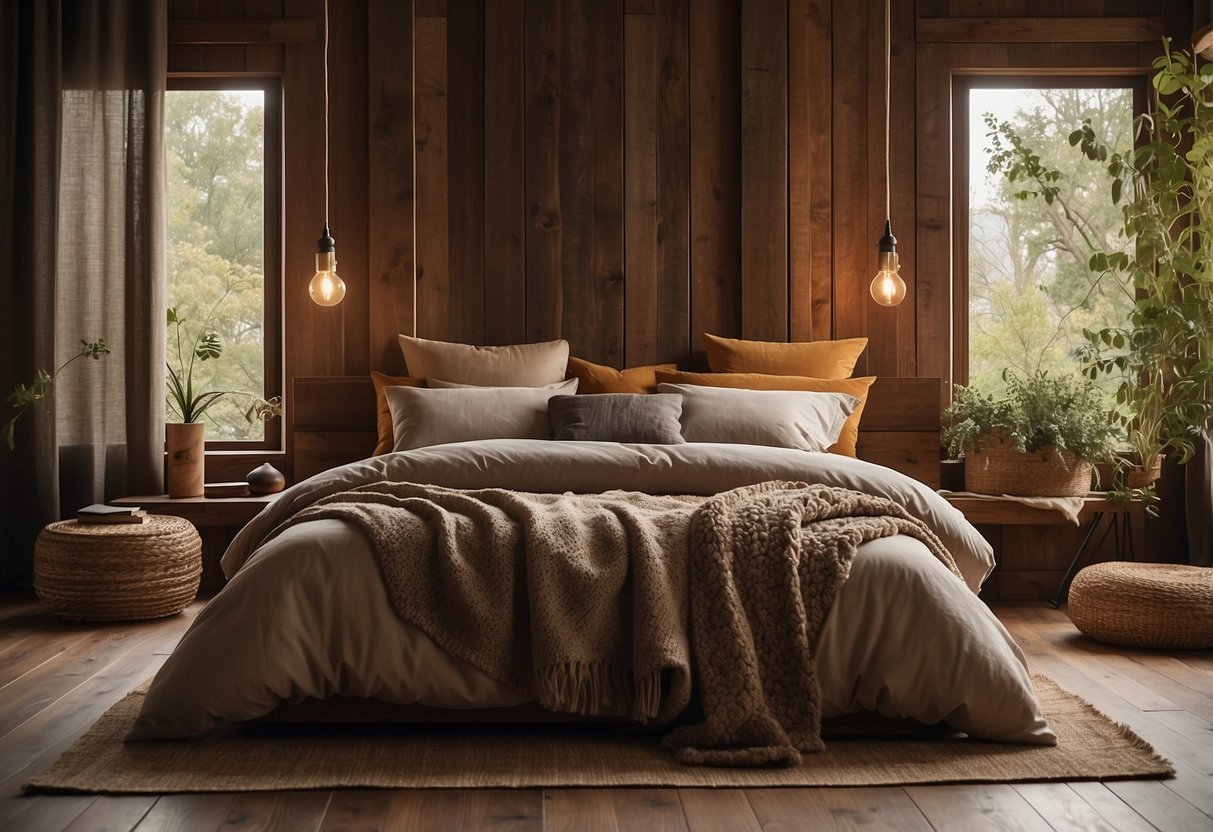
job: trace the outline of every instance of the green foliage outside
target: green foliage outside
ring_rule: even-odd
[[[1089,263],[1096,252],[1132,251],[1133,241],[1121,236],[1122,216],[1108,192],[1104,165],[1074,152],[1067,139],[1075,126],[1088,120],[1108,148],[1121,153],[1132,145],[1133,95],[1128,88],[1047,88],[1028,90],[981,90],[985,96],[1011,95],[1020,103],[1011,117],[999,118],[988,112],[983,114],[988,178],[985,187],[971,189],[969,256],[969,383],[993,394],[1005,390],[1004,371],[1025,378],[1044,372],[1054,376],[1079,374],[1081,349],[1088,343],[1082,332],[1120,325],[1128,319],[1133,303],[1131,288],[1091,270]],[[1112,380],[1100,380],[1109,404],[1117,386]]]
[[[165,133],[168,175],[168,304],[185,324],[184,341],[190,345],[215,333],[222,346],[222,359],[196,362],[192,370],[195,391],[246,391],[259,397],[264,396],[264,106],[249,93],[173,90],[166,97]],[[265,435],[262,421],[245,419],[246,399],[223,395],[205,411],[208,441],[259,440]],[[170,360],[176,356],[178,335],[170,325],[168,349]]]

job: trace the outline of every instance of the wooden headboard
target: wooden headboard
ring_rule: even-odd
[[[369,376],[295,377],[291,417],[294,434],[294,474],[297,481],[332,467],[369,456],[377,443],[375,395]],[[896,469],[933,487],[939,487],[941,381],[935,378],[878,378],[871,388],[861,422],[857,453],[860,458]]]

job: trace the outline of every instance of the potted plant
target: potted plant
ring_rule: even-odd
[[[42,369],[37,370],[35,378],[31,384],[19,384],[7,398],[6,402],[14,412],[0,431],[6,444],[10,451],[15,448],[15,428],[18,420],[28,407],[52,394],[55,380],[69,365],[81,358],[88,358],[96,360],[111,352],[102,338],[92,342],[81,339],[81,349],[52,373],[48,373]]]
[[[1091,270],[1120,281],[1134,297],[1133,312],[1125,325],[1087,333],[1092,346],[1085,352],[1091,376],[1115,373],[1122,380],[1117,400],[1123,405],[1143,465],[1150,459],[1143,453],[1174,451],[1178,463],[1187,463],[1199,445],[1207,444],[1213,413],[1213,241],[1213,64],[1199,64],[1189,52],[1171,50],[1169,40],[1164,40],[1164,53],[1153,62],[1154,111],[1138,118],[1138,146],[1124,154],[1111,154],[1086,122],[1069,139],[1089,158],[1107,162],[1113,201],[1122,206],[1124,237],[1136,240],[1136,255],[1097,253],[1091,259]]]
[[[218,333],[206,330],[204,321],[187,354],[183,345],[182,327],[185,322],[174,306],[167,311],[168,326],[173,328],[176,342],[175,363],[170,359],[167,368],[168,407],[181,421],[166,424],[167,484],[169,497],[176,498],[202,496],[204,492],[205,470],[205,430],[202,418],[209,408],[225,395],[247,396],[252,402],[244,415],[250,422],[256,419],[266,421],[283,413],[281,398],[277,396],[267,400],[249,392],[222,390],[196,391],[194,385],[193,374],[195,362],[217,359],[222,355],[223,345]]]
[[[1093,463],[1107,459],[1111,454],[1113,433],[1099,389],[1082,377],[1054,377],[1042,372],[1026,377],[1004,372],[1005,392],[997,396],[972,387],[956,385],[952,403],[944,413],[945,426],[941,436],[951,457],[965,460],[966,489],[974,492],[1023,496],[1079,496],[1087,494],[1092,485]]]

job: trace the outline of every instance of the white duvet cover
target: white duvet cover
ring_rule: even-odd
[[[976,593],[994,563],[989,545],[961,514],[925,485],[884,467],[841,456],[766,447],[710,444],[654,445],[526,440],[493,440],[443,445],[378,457],[333,469],[290,488],[238,534],[222,560],[230,581],[197,618],[154,680],[130,740],[198,736],[224,721],[243,721],[267,714],[281,702],[333,696],[363,697],[443,708],[493,708],[520,705],[525,697],[437,647],[422,630],[398,618],[391,608],[374,551],[362,532],[339,520],[318,520],[294,526],[262,543],[288,517],[323,496],[383,479],[465,488],[501,487],[520,491],[595,493],[616,490],[705,495],[772,479],[836,485],[891,498],[927,524],[951,551],[965,579],[960,582],[920,542],[900,535],[863,544],[826,623],[818,650],[818,672],[826,718],[867,710],[933,724],[941,721],[978,738],[1038,743],[1056,742],[1037,705],[1021,651]]]

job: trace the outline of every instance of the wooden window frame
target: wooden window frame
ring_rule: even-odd
[[[1020,71],[1013,74],[994,72],[954,73],[952,81],[952,229],[952,301],[952,375],[955,384],[967,385],[969,365],[969,310],[968,306],[969,268],[969,97],[972,89],[1114,88],[1131,89],[1133,93],[1133,118],[1145,112],[1148,106],[1148,77],[1140,72],[1113,71],[1097,73],[1044,70],[1037,73]]]
[[[170,73],[167,80],[167,90],[261,90],[264,94],[264,186],[263,281],[264,295],[263,328],[264,398],[279,396],[285,401],[283,327],[284,315],[283,302],[284,263],[283,96],[281,79],[275,75]],[[283,453],[285,439],[284,416],[266,422],[264,439],[258,440],[206,441],[206,451],[234,455],[249,453],[261,460],[266,453]]]

